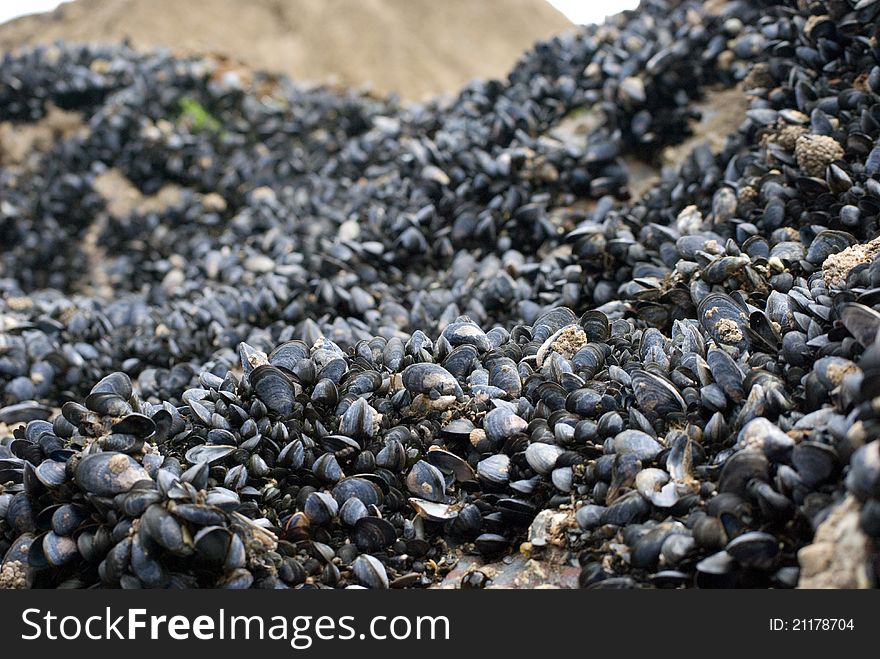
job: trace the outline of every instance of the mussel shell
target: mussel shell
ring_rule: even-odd
[[[409,503],[419,516],[431,522],[443,522],[454,519],[458,516],[459,507],[455,505],[443,503],[439,503],[413,497],[408,500]]]
[[[116,423],[111,428],[112,432],[127,435],[133,435],[142,439],[151,436],[156,430],[156,422],[151,418],[141,414],[135,413],[131,413]]]
[[[382,563],[376,558],[368,554],[362,554],[355,559],[352,565],[352,572],[358,583],[368,588],[377,589],[387,589],[389,586],[389,581],[386,569]]]
[[[60,536],[69,536],[75,531],[86,518],[85,510],[81,507],[73,504],[64,504],[55,509],[52,516],[51,524],[53,532]]]
[[[218,563],[222,564],[226,561],[231,543],[233,534],[224,526],[205,526],[198,531],[193,538],[193,542],[196,552],[204,559],[214,563]]]
[[[529,445],[525,452],[525,458],[531,468],[537,473],[543,475],[547,475],[551,473],[556,465],[558,457],[564,452],[563,448],[550,444],[538,442]]]
[[[382,489],[375,483],[360,476],[356,475],[340,480],[333,488],[333,496],[340,505],[344,505],[347,500],[351,498],[357,498],[366,506],[382,506],[384,499],[384,495]]]
[[[880,498],[880,440],[876,440],[861,447],[854,452],[850,460],[850,469],[846,479],[846,485],[848,490],[862,501],[872,498]]]
[[[306,499],[303,511],[307,516],[313,525],[318,526],[329,524],[335,518],[338,513],[339,505],[334,497],[328,493],[320,492],[311,492]]]
[[[763,452],[752,449],[745,449],[736,452],[726,460],[720,474],[718,485],[719,492],[729,492],[737,494],[745,494],[748,483],[754,478],[764,482],[768,482],[770,465]]]
[[[510,458],[504,454],[494,454],[480,461],[477,465],[476,472],[480,481],[490,486],[505,486],[509,481]]]
[[[751,531],[738,536],[729,542],[726,548],[726,552],[741,564],[747,567],[752,567],[762,569],[768,569],[773,566],[779,553],[779,540],[771,534],[757,531]]]
[[[710,293],[701,300],[698,306],[698,317],[701,325],[716,342],[731,345],[743,350],[749,346],[746,331],[748,324],[748,314],[728,296],[720,293]]]
[[[417,497],[436,502],[443,502],[446,498],[446,485],[444,477],[440,470],[424,460],[419,460],[410,470],[406,478],[407,489]]]
[[[132,539],[130,565],[133,573],[143,585],[152,588],[158,588],[166,586],[170,581],[170,575],[159,560],[145,547],[139,536],[135,535]]]
[[[482,555],[486,557],[494,557],[507,551],[510,547],[510,543],[504,536],[493,533],[483,533],[474,540],[474,544],[477,550]]]
[[[688,408],[674,384],[665,378],[650,372],[642,370],[636,370],[631,373],[633,390],[637,406],[647,414],[662,416],[674,413],[684,413]]]
[[[268,411],[276,416],[284,418],[290,416],[293,412],[296,393],[293,382],[277,367],[270,365],[262,365],[255,368],[248,376],[254,391],[261,401],[265,404]]]
[[[34,474],[41,483],[48,488],[56,488],[62,486],[67,480],[66,463],[48,459],[46,459],[37,466],[34,470]]]
[[[467,462],[459,456],[437,447],[431,447],[427,453],[426,457],[427,461],[445,473],[453,475],[457,481],[461,483],[474,481],[476,477],[475,472]]]
[[[338,482],[345,476],[334,454],[330,453],[325,453],[315,460],[312,467],[313,472],[321,481],[331,484]]]
[[[347,526],[354,526],[358,520],[369,515],[369,512],[366,505],[357,497],[350,497],[340,506],[338,515],[343,524]]]
[[[192,540],[185,526],[181,525],[161,504],[153,504],[147,508],[141,517],[139,529],[147,534],[152,540],[173,553],[183,556],[192,553]]]
[[[90,394],[105,393],[109,393],[114,394],[126,400],[131,398],[133,392],[131,380],[127,374],[117,371],[106,376],[96,383],[91,390]]]
[[[193,465],[201,463],[215,464],[221,461],[238,449],[238,447],[233,445],[200,444],[191,448],[186,452],[185,457],[186,461]]]
[[[383,551],[397,539],[397,534],[393,525],[385,519],[372,516],[365,516],[357,520],[354,527],[354,537],[355,543],[360,551],[366,553],[375,553]]]
[[[408,366],[402,373],[403,386],[412,394],[430,394],[434,392],[440,395],[451,395],[458,396],[462,395],[461,386],[451,373],[437,364],[425,363],[418,363]]]
[[[146,470],[133,458],[123,453],[111,452],[104,452],[85,456],[81,459],[76,468],[76,482],[85,491],[102,496],[110,496],[127,491],[137,482],[152,480]]]
[[[42,543],[42,552],[48,564],[53,567],[61,567],[69,563],[77,558],[79,554],[76,541],[69,536],[59,535],[52,531],[50,531],[43,536]]]
[[[500,407],[488,412],[483,420],[483,427],[489,440],[495,443],[499,443],[517,434],[525,431],[527,427],[527,422],[508,408]]]
[[[641,461],[648,461],[654,458],[661,452],[663,448],[661,444],[648,434],[639,430],[629,429],[621,432],[616,435],[612,441],[612,447],[615,454],[619,455],[628,454],[632,454]]]

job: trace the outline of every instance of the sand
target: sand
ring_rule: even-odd
[[[6,52],[20,46],[64,40],[74,42],[113,42],[127,37],[138,50],[164,46],[187,52],[230,56],[254,68],[285,74],[303,82],[329,82],[360,88],[366,86],[378,94],[398,92],[403,100],[418,101],[437,94],[454,93],[473,78],[503,78],[524,51],[535,42],[572,27],[571,23],[545,0],[309,0],[202,0],[193,3],[176,0],[80,0],[62,5],[53,12],[23,17],[0,26],[0,51]]]

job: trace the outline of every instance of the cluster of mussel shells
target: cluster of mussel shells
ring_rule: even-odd
[[[683,81],[733,83],[733,75],[715,62],[729,37],[741,39],[758,10],[748,2],[731,2],[720,17],[705,16],[697,3],[654,3],[605,27],[591,26],[551,40],[525,53],[506,81],[474,82],[453,101],[403,109],[388,100],[278,84],[272,102],[243,85],[227,84],[199,59],[176,60],[165,53],[138,54],[125,47],[42,47],[0,62],[0,77],[20,81],[15,94],[0,89],[0,117],[13,121],[39,121],[48,101],[88,119],[89,133],[58,144],[31,170],[0,178],[5,214],[15,221],[1,258],[16,280],[2,283],[15,298],[32,295],[33,310],[3,339],[0,365],[8,403],[84,395],[93,382],[112,370],[160,372],[157,383],[143,394],[177,403],[180,389],[162,382],[169,369],[193,361],[197,369],[213,359],[217,346],[233,351],[241,339],[267,350],[286,339],[280,326],[297,325],[297,337],[311,344],[319,332],[347,348],[365,337],[435,333],[463,312],[486,327],[534,321],[538,311],[552,305],[583,306],[589,299],[576,264],[536,256],[542,247],[558,245],[563,235],[550,209],[582,196],[625,194],[628,173],[622,158],[636,151],[650,152],[684,135],[695,88]],[[103,219],[99,242],[114,293],[113,300],[95,299],[88,255],[80,248],[86,228],[108,212],[93,185],[105,165],[121,172],[146,194],[172,181],[184,189],[183,199],[171,208]],[[548,135],[567,114],[595,106],[606,118],[583,147]],[[181,99],[197,100],[223,123],[225,139],[207,130],[196,134],[176,124]],[[420,280],[410,267],[414,258],[432,265]],[[734,50],[740,67],[756,53],[740,46]],[[355,209],[363,209],[364,221],[345,220]],[[88,300],[70,300],[69,292],[89,292]],[[737,31],[724,23],[729,15],[741,24]]]
[[[0,95],[4,118],[41,117],[45,98],[92,113],[90,136],[58,147],[36,173],[0,177],[15,231],[3,259],[29,274],[6,282],[0,355],[5,401],[0,421],[16,429],[0,443],[0,583],[30,586],[423,587],[442,579],[463,552],[494,560],[514,551],[580,565],[582,587],[795,586],[799,580],[798,553],[845,495],[859,501],[860,532],[875,544],[880,533],[880,456],[876,408],[880,273],[875,259],[832,281],[822,269],[830,257],[875,237],[880,206],[880,112],[875,20],[880,1],[783,4],[730,2],[714,17],[694,3],[648,3],[635,16],[544,44],[527,54],[504,83],[474,83],[449,107],[402,110],[380,101],[289,90],[291,103],[261,104],[242,90],[203,81],[194,62],[170,65],[230,125],[227,138],[152,130],[181,91],[131,83],[138,65],[161,71],[170,63],[125,51],[61,50],[59,69],[86,70],[98,54],[118,62],[74,91],[52,67],[34,65],[19,100]],[[742,125],[717,155],[703,145],[635,204],[617,203],[628,177],[621,156],[681,138],[696,85],[747,78],[750,106]],[[68,298],[88,270],[84,254],[70,247],[103,208],[91,192],[93,160],[110,161],[147,192],[170,179],[221,195],[227,208],[193,193],[164,214],[110,219],[104,237],[120,299]],[[582,149],[546,135],[570,110],[593,105],[606,116]],[[600,198],[591,211],[552,212],[577,196]],[[19,189],[21,180],[46,192],[36,201]],[[6,58],[0,69],[14,73],[29,60]],[[65,208],[67,223],[59,222],[43,208]],[[193,165],[228,161],[234,171]],[[244,177],[275,186],[251,189]]]
[[[1,496],[5,531],[16,535],[4,558],[4,564],[18,561],[27,566],[29,582],[38,586],[87,587],[98,584],[108,587],[249,587],[254,581],[255,566],[278,545],[272,533],[237,511],[242,504],[238,492],[209,484],[209,463],[198,461],[185,469],[177,459],[159,454],[157,443],[183,425],[179,414],[159,409],[148,416],[142,412],[152,411],[133,394],[131,380],[123,373],[113,373],[96,384],[83,406],[69,401],[53,422],[34,420],[18,431],[2,452],[4,492]]]
[[[244,343],[239,348],[240,374],[201,372],[198,386],[185,390],[181,407],[139,401],[126,374],[115,372],[97,383],[83,404],[67,402],[53,422],[33,420],[4,447],[4,527],[12,543],[4,562],[25,559],[35,583],[119,586],[424,586],[443,575],[437,565],[453,549],[495,558],[538,536],[530,527],[542,507],[567,509],[571,518],[562,541],[574,547],[610,542],[629,577],[612,577],[595,563],[584,563],[583,584],[611,584],[643,575],[658,585],[687,583],[694,569],[700,585],[738,579],[733,564],[744,567],[750,583],[792,585],[793,551],[809,531],[791,526],[801,508],[841,471],[842,462],[834,445],[812,440],[796,443],[791,435],[816,426],[807,414],[786,433],[763,416],[787,408],[785,382],[766,371],[749,372],[736,345],[716,343],[708,330],[692,320],[676,322],[671,338],[594,310],[580,317],[560,306],[543,313],[533,325],[486,332],[464,316],[453,321],[434,342],[426,336],[361,342],[348,354],[324,337],[311,346],[293,339],[266,354]],[[838,372],[857,377],[856,365],[833,356],[817,362],[817,371],[839,383]]]

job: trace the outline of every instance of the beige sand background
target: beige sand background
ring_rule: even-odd
[[[287,74],[298,81],[331,82],[359,88],[366,85],[378,93],[398,92],[404,100],[417,101],[436,94],[455,93],[472,78],[504,77],[525,49],[535,42],[572,27],[568,19],[543,0],[79,0],[47,13],[27,16],[0,25],[0,51],[5,52],[25,44],[48,43],[61,39],[76,42],[109,42],[129,38],[136,48],[167,46],[183,51],[227,55],[255,68]]]

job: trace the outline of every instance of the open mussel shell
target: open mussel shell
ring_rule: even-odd
[[[583,328],[577,324],[571,324],[556,331],[541,344],[536,352],[535,359],[536,366],[540,368],[548,362],[554,353],[567,359],[572,357],[583,347],[587,344],[589,340]]]
[[[193,465],[203,463],[211,465],[221,461],[238,449],[238,447],[231,445],[200,444],[191,448],[185,453],[185,460]]]
[[[670,508],[678,502],[679,497],[675,483],[671,481],[669,474],[659,468],[648,468],[640,471],[635,476],[634,483],[636,490],[647,500],[659,508]]]
[[[880,326],[880,313],[870,307],[854,302],[845,305],[841,311],[840,316],[841,321],[846,328],[858,342],[867,347],[874,343]]]
[[[454,519],[458,516],[459,510],[459,506],[443,503],[439,503],[413,497],[408,500],[409,503],[419,516],[431,522],[443,522]]]
[[[437,447],[430,447],[426,457],[427,461],[444,473],[453,475],[456,481],[462,483],[474,481],[476,477],[475,472],[467,462],[457,455]]]
[[[230,530],[223,526],[205,526],[198,531],[193,538],[193,543],[196,551],[200,556],[209,561],[216,563],[225,563],[232,540],[233,535]]]
[[[207,488],[210,471],[208,462],[198,462],[181,474],[180,481],[190,483],[198,490],[203,490]]]

